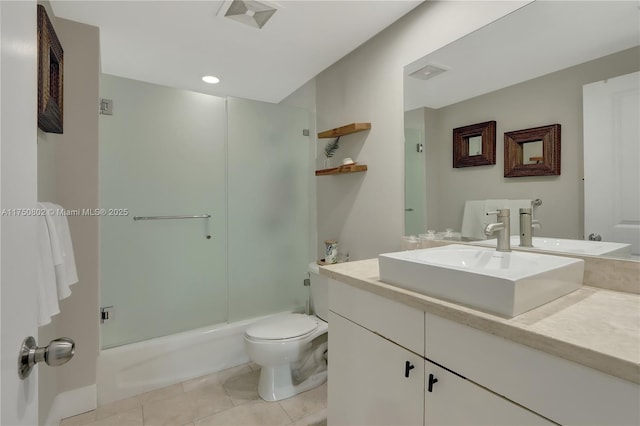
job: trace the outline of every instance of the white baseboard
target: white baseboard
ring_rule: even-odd
[[[97,386],[94,384],[84,387],[75,389],[58,394],[54,400],[45,422],[45,426],[58,426],[62,419],[80,414],[97,408]]]

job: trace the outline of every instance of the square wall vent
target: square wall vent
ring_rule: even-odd
[[[277,11],[277,7],[270,3],[251,0],[235,0],[225,2],[217,14],[255,28],[261,29]]]
[[[409,75],[410,77],[423,80],[427,80],[432,78],[447,71],[448,69],[444,67],[438,66],[431,64],[429,64],[410,74]]]

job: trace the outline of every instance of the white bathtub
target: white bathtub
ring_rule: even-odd
[[[222,324],[193,330],[109,349],[102,350],[98,358],[97,369],[97,389],[98,405],[102,405],[190,379],[222,370],[245,363],[249,360],[244,347],[243,334],[247,327],[253,323],[269,317],[268,316],[227,324]]]

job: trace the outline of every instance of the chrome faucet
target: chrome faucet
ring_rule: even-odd
[[[520,208],[519,211],[520,239],[520,247],[533,247],[532,241],[533,233],[533,228],[540,228],[540,222],[533,219],[532,208]]]
[[[497,251],[506,252],[511,252],[510,241],[510,209],[499,209],[499,210],[485,213],[488,215],[497,215],[497,223],[492,223],[487,225],[484,230],[485,236],[490,236],[497,232]]]

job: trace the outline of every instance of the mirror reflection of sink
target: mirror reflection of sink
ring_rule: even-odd
[[[631,257],[631,244],[596,241],[580,240],[562,239],[546,237],[532,237],[532,243],[533,247],[520,247],[520,238],[517,236],[511,236],[511,247],[515,249],[537,250],[575,254],[581,255]],[[470,243],[471,244],[492,247],[496,247],[496,239],[489,239],[491,240],[477,241]]]
[[[447,246],[379,255],[379,268],[381,281],[420,293],[458,303],[507,317],[513,317],[578,289],[582,286],[584,267],[584,260],[527,252],[499,252],[488,248],[454,244]]]

